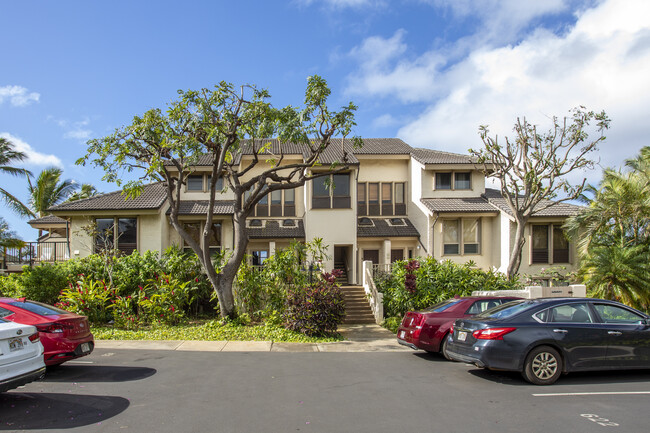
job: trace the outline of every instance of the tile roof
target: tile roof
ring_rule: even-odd
[[[68,221],[64,219],[53,215],[48,215],[43,217],[34,219],[28,221],[28,224],[64,224],[64,226],[67,222]]]
[[[373,226],[360,225],[359,222],[362,219],[358,219],[357,230],[357,237],[361,238],[368,237],[420,237],[419,233],[408,218],[398,218],[405,222],[405,225],[401,226],[396,226],[389,224],[388,219],[380,218],[370,218],[373,223]]]
[[[286,227],[280,226],[279,220],[266,220],[264,225],[261,227],[247,227],[247,231],[249,239],[265,239],[280,238],[303,239],[305,238],[305,232],[302,220],[294,220],[298,224],[293,227]]]
[[[414,148],[412,151],[412,156],[418,161],[423,164],[474,164],[478,163],[477,158],[467,155],[453,153],[422,148]]]
[[[184,200],[179,203],[179,215],[206,215],[207,213],[209,202],[208,200]],[[217,201],[214,204],[214,215],[232,215],[234,212],[234,206],[233,201],[229,200]],[[172,213],[168,209],[167,214]]]
[[[569,217],[579,214],[584,208],[584,207],[564,202],[561,202],[541,210],[533,212],[532,216],[537,217]],[[500,191],[495,189],[487,188],[484,195],[490,204],[512,216],[513,215],[508,205],[506,200],[502,195]],[[544,200],[536,207],[539,208],[551,202],[551,200]]]
[[[48,209],[48,211],[58,212],[65,211],[83,211],[106,210],[136,210],[159,209],[166,200],[165,186],[161,182],[144,185],[142,194],[135,198],[126,199],[122,194],[122,190],[95,196],[90,198],[59,204]]]
[[[445,198],[425,199],[421,199],[421,201],[430,211],[438,213],[445,212],[491,212],[495,213],[499,211],[488,202],[487,198],[479,197],[473,197],[469,198]]]

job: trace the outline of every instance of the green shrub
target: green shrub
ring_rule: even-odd
[[[142,291],[145,294],[138,296],[137,301],[138,312],[142,312],[139,317],[148,323],[161,323],[170,325],[180,323],[185,316],[184,310],[192,301],[192,294],[196,291],[196,287],[191,285],[190,281],[182,282],[168,275],[163,274],[151,280],[149,285]]]
[[[20,284],[20,274],[11,274],[7,275],[0,276],[0,296],[18,298],[22,296],[22,287]]]
[[[395,334],[396,334],[401,324],[402,318],[400,317],[389,317],[385,318],[381,325],[383,327],[389,330]]]
[[[61,291],[67,288],[69,283],[65,270],[60,265],[44,263],[38,266],[32,267],[24,266],[22,274],[18,281],[21,287],[20,291],[21,295],[29,299],[49,304],[53,304],[57,302]]]
[[[402,317],[408,310],[419,310],[430,306],[436,303],[455,296],[469,296],[473,291],[482,290],[510,290],[522,288],[516,279],[510,280],[505,275],[492,270],[486,271],[474,267],[474,263],[456,264],[450,261],[440,262],[430,256],[419,261],[405,261],[393,263],[391,275],[381,274],[375,277],[375,282],[379,291],[384,294],[384,309],[386,317]],[[414,278],[407,275],[415,275],[415,285],[412,284]],[[404,284],[409,280],[409,288]]]
[[[286,328],[310,336],[321,336],[335,332],[338,326],[342,321],[345,314],[345,303],[340,288],[336,283],[336,276],[332,274],[323,274],[322,278],[313,285],[290,290],[287,297],[287,306],[284,316]]]

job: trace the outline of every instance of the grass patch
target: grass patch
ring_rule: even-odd
[[[160,325],[131,330],[115,329],[111,327],[92,327],[92,331],[96,340],[185,340],[218,341],[222,340],[235,341],[263,341],[286,342],[315,343],[340,341],[344,338],[338,333],[325,337],[309,337],[303,334],[288,330],[278,325],[244,325],[233,323],[222,323],[214,319],[206,322],[171,326]]]

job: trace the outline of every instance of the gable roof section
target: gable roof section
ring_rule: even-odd
[[[48,211],[56,212],[67,211],[84,211],[107,210],[150,210],[159,209],[165,201],[166,197],[165,187],[162,182],[149,184],[144,186],[141,195],[135,198],[126,199],[122,194],[122,190],[95,196],[90,198],[59,204],[48,209]]]
[[[477,164],[478,162],[477,158],[467,155],[453,153],[422,148],[413,148],[411,155],[419,162],[426,165],[429,164]]]
[[[495,207],[490,204],[486,198],[482,197],[472,197],[468,198],[447,198],[421,199],[421,202],[432,212],[438,213],[453,212],[486,212],[497,213],[498,211]]]
[[[563,202],[551,206],[540,211],[533,211],[532,217],[570,217],[579,214],[584,208],[584,207]],[[494,189],[486,188],[484,196],[489,202],[493,206],[513,217],[513,215],[507,203],[506,199],[502,196],[501,191]],[[541,205],[543,206],[552,201],[548,200],[542,200]],[[542,206],[537,206],[538,208]]]
[[[65,225],[68,221],[64,219],[53,215],[46,215],[46,216],[28,221],[28,224],[33,225],[61,224]]]
[[[374,237],[420,237],[420,234],[408,218],[399,218],[404,220],[405,225],[401,226],[394,226],[389,224],[387,219],[381,218],[370,218],[373,223],[373,226],[359,225],[359,219],[357,225],[357,238]]]

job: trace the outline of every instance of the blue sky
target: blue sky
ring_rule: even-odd
[[[617,166],[650,142],[650,3],[646,0],[407,0],[174,1],[140,2],[120,0],[108,1],[1,1],[0,56],[0,134],[30,156],[24,166],[36,174],[52,164],[64,168],[64,177],[95,185],[102,193],[117,189],[101,181],[102,173],[93,168],[74,166],[74,161],[85,153],[87,139],[103,137],[150,108],[161,107],[176,97],[176,90],[209,87],[224,79],[238,85],[249,83],[269,89],[275,106],[300,105],[308,75],[323,75],[333,90],[329,105],[340,106],[352,100],[359,106],[356,134],[366,137],[399,137],[411,145],[461,153],[482,146],[476,130],[484,123],[501,136],[509,134],[518,115],[548,128],[550,115],[565,116],[570,108],[580,105],[596,110],[606,110],[613,122],[598,156],[603,166]],[[33,240],[37,233],[22,220],[6,210],[1,214],[24,240]],[[3,187],[26,200],[26,180],[1,176]],[[595,183],[600,178],[600,170],[585,174]]]

